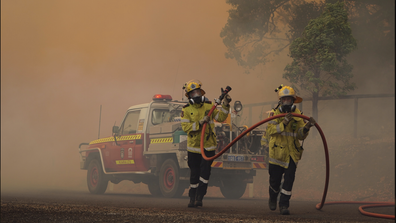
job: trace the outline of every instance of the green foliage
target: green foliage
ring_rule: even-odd
[[[339,0],[324,0],[320,1],[298,0],[226,0],[233,7],[229,11],[229,17],[227,23],[221,31],[220,35],[227,49],[225,54],[226,58],[235,59],[240,66],[246,68],[247,72],[253,69],[260,64],[265,64],[273,59],[273,57],[288,47],[292,41],[301,36],[305,28],[311,19],[317,18],[323,11],[327,3],[335,3]],[[382,59],[378,59],[378,66],[390,66],[394,64],[394,47],[388,47],[394,45],[395,21],[394,12],[395,4],[395,0],[343,0],[348,13],[353,32],[359,43],[359,51],[363,54],[369,54]]]
[[[356,41],[352,34],[352,30],[348,21],[348,14],[342,2],[332,4],[327,4],[323,13],[317,19],[312,19],[306,27],[301,37],[295,39],[290,46],[290,55],[293,59],[293,62],[285,67],[283,77],[293,83],[298,85],[300,89],[305,90],[317,95],[322,92],[323,96],[330,95],[332,96],[343,95],[352,90],[356,87],[354,83],[349,82],[352,77],[352,65],[348,64],[346,57],[349,53],[357,47]]]
[[[229,13],[229,17],[227,23],[220,33],[220,37],[223,38],[223,42],[227,48],[227,52],[225,54],[226,58],[235,59],[239,65],[246,68],[247,73],[259,64],[264,64],[270,61],[269,56],[276,55],[283,50],[288,47],[292,39],[296,38],[296,36],[300,36],[309,20],[320,15],[320,7],[318,3],[313,2],[307,3],[303,0],[251,0],[247,1],[241,0],[227,0],[227,3],[233,6]]]

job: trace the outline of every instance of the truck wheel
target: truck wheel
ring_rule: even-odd
[[[242,181],[243,180],[232,180],[234,181],[228,180],[222,180],[221,183],[220,190],[224,197],[228,199],[239,199],[244,193],[246,189],[247,183]]]
[[[178,166],[173,159],[169,159],[165,160],[160,169],[159,180],[160,191],[164,197],[181,197],[185,189],[185,188],[181,183],[179,177],[179,170]]]
[[[150,192],[153,196],[159,197],[162,196],[161,189],[160,191],[159,181],[158,177],[153,177],[148,183],[148,188]]]
[[[89,191],[94,194],[103,194],[106,190],[108,185],[108,181],[109,180],[105,179],[105,175],[103,172],[101,164],[97,159],[93,159],[89,164],[87,174],[87,183]]]

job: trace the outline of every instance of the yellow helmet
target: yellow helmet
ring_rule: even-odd
[[[196,89],[200,89],[201,91],[202,97],[205,93],[205,91],[201,89],[202,84],[199,80],[195,79],[193,79],[189,81],[184,84],[183,88],[185,91],[185,95],[188,99],[189,97],[188,93]]]
[[[283,86],[283,84],[274,91],[278,93],[278,98],[281,99],[283,97],[290,96],[294,98],[294,103],[298,103],[302,102],[302,98],[298,97],[295,92],[295,91],[292,87],[288,86]]]

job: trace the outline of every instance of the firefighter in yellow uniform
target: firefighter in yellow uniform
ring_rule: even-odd
[[[303,148],[300,144],[299,140],[304,140],[307,136],[310,129],[316,122],[311,116],[309,121],[306,124],[303,119],[298,117],[293,117],[293,114],[301,114],[301,111],[293,104],[302,102],[302,98],[296,96],[294,89],[289,86],[284,86],[282,85],[274,91],[278,93],[279,100],[279,104],[270,114],[270,116],[284,113],[288,113],[286,116],[269,121],[266,134],[270,136],[269,145],[269,168],[270,182],[269,193],[270,197],[269,202],[269,208],[272,210],[276,210],[278,194],[281,193],[279,202],[280,214],[285,215],[289,215],[290,213],[288,209],[295,177],[295,173],[298,162],[301,158],[303,152]],[[281,189],[280,188],[282,177],[284,174],[284,181]]]
[[[264,155],[266,164],[267,164],[267,168],[268,166],[269,152],[269,142],[270,138],[268,133],[267,135],[267,128],[266,126],[266,130],[265,130],[260,142],[262,150],[262,154]],[[274,112],[270,111],[266,113],[271,113],[271,112],[273,113]],[[269,115],[268,117],[270,117]]]
[[[204,123],[208,123],[205,130],[204,141],[204,147],[205,155],[208,157],[214,156],[217,145],[213,119],[219,122],[225,121],[228,115],[231,98],[228,94],[224,98],[221,109],[214,109],[210,117],[207,116],[213,105],[210,101],[206,101],[204,96],[205,91],[201,89],[202,83],[198,80],[193,80],[187,81],[183,87],[185,94],[189,101],[189,103],[183,107],[181,115],[181,122],[182,128],[187,134],[188,165],[190,169],[190,186],[189,193],[190,201],[187,207],[195,207],[202,206],[202,200],[207,191],[208,184],[211,171],[211,166],[213,161],[204,160],[201,154],[200,144],[202,128]]]

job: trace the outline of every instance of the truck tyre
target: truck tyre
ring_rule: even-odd
[[[161,197],[162,195],[159,184],[159,178],[157,177],[153,177],[148,183],[148,188],[151,194],[156,197]]]
[[[244,193],[246,189],[247,183],[242,181],[243,180],[223,180],[221,181],[220,190],[221,192],[225,198],[230,199],[239,199]]]
[[[173,198],[180,197],[183,193],[185,189],[185,188],[181,183],[179,178],[179,176],[180,178],[178,165],[176,163],[173,159],[168,159],[163,162],[160,169],[159,180],[159,182],[160,190],[163,196],[168,198],[175,197]]]
[[[94,160],[91,160],[88,167],[87,176],[87,183],[89,191],[94,194],[103,194],[106,190],[108,185],[108,181],[109,180],[105,179],[105,175],[103,172],[101,163],[96,159],[92,159]]]

